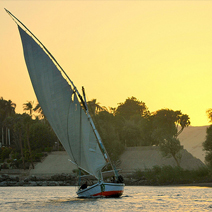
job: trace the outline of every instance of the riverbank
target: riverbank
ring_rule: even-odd
[[[21,176],[13,176],[5,174],[1,175],[0,176],[0,187],[9,186],[72,186],[76,185],[77,181],[77,180],[76,176],[69,174],[64,174],[48,176],[38,176],[32,175],[27,177]]]
[[[78,180],[76,175],[72,174],[58,174],[50,176],[37,176],[33,175],[29,176],[13,176],[5,174],[1,175],[0,176],[0,187],[11,186],[77,186]],[[204,181],[200,182],[184,183],[161,183],[163,184],[152,182],[146,179],[139,179],[127,177],[124,176],[124,182],[126,186],[191,186],[208,187],[212,187],[212,180]],[[89,180],[87,185],[91,185],[97,182],[96,180]],[[110,182],[110,179],[107,179],[106,182]]]

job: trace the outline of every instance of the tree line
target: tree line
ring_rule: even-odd
[[[187,127],[190,125],[190,119],[188,115],[183,113],[179,110],[175,111],[170,109],[162,109],[151,113],[145,103],[134,97],[128,97],[123,103],[119,103],[118,106],[114,108],[110,107],[109,108],[103,107],[94,99],[88,102],[89,110],[105,146],[112,161],[117,161],[119,157],[126,147],[147,146],[159,146],[164,156],[172,156],[175,160],[177,165],[179,166],[180,151],[182,147],[178,138],[179,134]],[[52,148],[58,140],[51,127],[45,117],[39,104],[34,104],[31,100],[23,104],[24,114],[19,114],[15,112],[16,104],[10,100],[6,100],[1,97],[0,102],[0,126],[2,130],[0,132],[0,141],[3,147],[0,150],[3,155],[6,155],[2,153],[6,146],[11,148],[14,154],[19,155],[19,160],[24,167],[25,161],[32,164],[37,155],[49,148]]]
[[[48,121],[43,117],[42,113],[39,114],[40,118],[37,116],[33,118],[33,112],[39,110],[39,105],[33,106],[33,102],[28,102],[23,105],[23,110],[27,112],[20,114],[15,112],[16,104],[10,100],[6,100],[1,97],[0,102],[0,142],[1,146],[0,151],[0,156],[1,162],[4,162],[6,158],[8,158],[11,153],[12,157],[13,158],[7,159],[8,163],[17,168],[29,168],[30,163],[34,169],[34,161],[40,161],[41,157],[43,156],[43,152],[51,151],[51,150],[54,145],[58,140],[55,134],[48,123]]]
[[[207,128],[206,133],[206,138],[204,142],[203,143],[203,150],[206,151],[205,161],[210,168],[212,169],[212,125],[211,125]],[[212,124],[212,110],[211,108],[206,111],[210,124],[211,122]]]
[[[118,156],[123,152],[125,147],[146,146],[159,146],[164,156],[172,156],[175,160],[177,165],[179,166],[179,159],[180,155],[179,153],[182,147],[178,138],[179,134],[184,130],[184,128],[190,126],[190,119],[188,115],[183,113],[179,110],[175,111],[170,109],[163,109],[153,112],[149,112],[148,108],[144,102],[140,101],[136,97],[131,97],[126,99],[124,103],[119,103],[117,107],[108,109],[104,107],[100,107],[95,99],[89,103],[89,110],[93,112],[93,118],[100,133],[107,150],[110,156],[113,160],[117,160]]]

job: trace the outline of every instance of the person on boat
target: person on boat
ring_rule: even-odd
[[[111,183],[115,183],[116,181],[114,175],[111,180]]]
[[[82,184],[79,190],[82,190],[87,188],[87,181],[83,184]]]
[[[124,180],[122,176],[120,174],[118,177],[117,183],[124,183]]]

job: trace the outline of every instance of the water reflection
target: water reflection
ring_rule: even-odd
[[[30,187],[26,188],[20,187],[2,187],[1,190],[3,195],[0,196],[0,211],[40,211],[89,211],[132,211],[181,211],[209,211],[212,207],[212,192],[211,188],[201,187],[165,187],[131,186],[125,188],[124,195],[120,198],[88,198],[84,199],[76,197],[76,192],[74,187]]]

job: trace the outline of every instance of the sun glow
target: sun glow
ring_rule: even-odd
[[[208,1],[110,1],[46,1],[42,2],[28,1],[1,1],[0,17],[2,29],[0,36],[1,48],[0,55],[1,73],[0,84],[1,96],[5,99],[10,99],[18,105],[16,111],[22,113],[22,104],[30,100],[36,100],[26,68],[24,60],[20,37],[17,28],[5,12],[4,7],[11,11],[17,17],[35,34],[54,56],[79,89],[83,85],[86,89],[89,99],[95,98],[104,106],[116,107],[117,103],[124,102],[126,98],[134,96],[141,101],[145,102],[151,112],[164,108],[179,110],[189,115],[193,126],[209,125],[205,110],[212,107],[212,100],[210,96],[212,61],[212,16],[211,12],[212,2]]]

